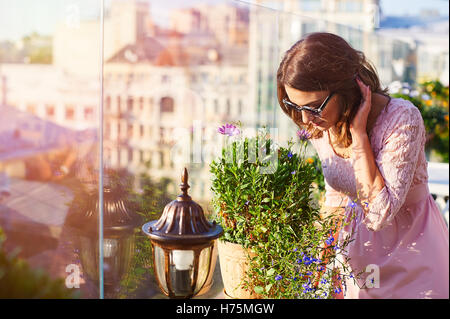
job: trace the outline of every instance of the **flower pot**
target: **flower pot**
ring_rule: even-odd
[[[247,254],[254,257],[254,254],[245,249],[241,245],[219,240],[218,245],[219,257],[222,279],[224,287],[224,293],[227,298],[234,299],[258,299],[262,298],[251,290],[243,288],[244,279],[246,278],[249,265]]]

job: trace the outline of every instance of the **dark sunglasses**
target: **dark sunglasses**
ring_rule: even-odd
[[[286,98],[285,97],[282,101],[285,106],[294,110],[300,112],[304,110],[309,112],[315,116],[320,116],[321,112],[323,111],[327,104],[334,94],[334,92],[331,92],[326,98],[323,102],[318,108],[314,108],[306,105],[304,106],[300,106],[290,101]]]

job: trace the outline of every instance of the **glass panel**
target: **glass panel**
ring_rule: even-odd
[[[163,249],[157,246],[154,246],[155,252],[155,260],[154,262],[156,267],[155,272],[158,278],[158,280],[161,285],[166,293],[168,292],[165,273],[165,254]]]
[[[212,248],[208,247],[202,250],[200,254],[199,261],[199,266],[197,282],[195,289],[195,293],[197,293],[203,286],[207,278],[208,274],[210,270],[211,256],[211,249]]]
[[[224,136],[218,133],[218,128],[227,123],[240,122],[244,130],[254,130],[265,126],[273,129],[274,138],[283,146],[296,134],[297,127],[280,109],[277,98],[276,73],[280,62],[286,50],[308,33],[319,31],[331,32],[341,36],[357,49],[363,51],[378,70],[383,86],[387,86],[394,81],[412,81],[416,79],[414,56],[414,45],[391,37],[379,35],[379,6],[355,1],[340,1],[308,0],[286,1],[257,0],[248,2],[219,0],[200,4],[196,0],[182,1],[127,1],[105,0],[104,69],[104,157],[103,164],[106,169],[116,172],[127,182],[129,194],[145,222],[159,218],[165,206],[180,193],[178,186],[183,168],[187,167],[189,174],[189,193],[194,201],[200,203],[209,219],[215,214],[210,203],[212,197],[209,164],[220,152]],[[121,298],[159,297],[154,281],[155,272],[165,286],[163,266],[164,255],[158,247],[155,251],[158,261],[154,270],[148,238],[137,233],[135,249],[126,280],[121,282]],[[216,287],[221,285],[220,270],[215,266],[214,283]],[[308,151],[311,156],[316,152],[310,147]]]
[[[26,282],[16,281],[14,289],[3,286],[0,278],[0,297],[19,298],[59,298],[66,297],[99,298],[98,251],[98,233],[96,223],[87,237],[81,236],[92,224],[76,229],[69,224],[70,216],[76,212],[85,213],[90,201],[98,201],[98,187],[99,147],[98,143],[100,88],[100,46],[99,1],[44,0],[40,1],[26,0],[10,1],[0,0],[0,19],[2,23],[0,36],[0,226],[6,237],[0,248],[0,255],[18,252],[18,258],[25,261],[30,267],[19,278],[29,278]],[[42,269],[45,275],[53,279],[62,278],[62,290],[41,286],[37,269]],[[11,263],[0,271],[7,279],[17,268],[14,259],[10,259]],[[84,196],[85,192],[92,192],[90,199]]]

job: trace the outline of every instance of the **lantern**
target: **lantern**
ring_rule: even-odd
[[[154,268],[157,281],[162,292],[171,298],[190,298],[196,295],[203,287],[214,271],[215,265],[212,261],[214,245],[214,240],[223,234],[223,229],[214,222],[210,223],[205,217],[201,206],[194,202],[188,194],[188,172],[184,167],[180,186],[182,193],[165,207],[159,220],[154,220],[143,225],[142,230],[150,238],[152,246]]]
[[[118,188],[113,189],[109,186],[105,186],[103,192],[103,266],[105,297],[115,297],[118,291],[117,287],[119,282],[129,270],[132,256],[134,251],[134,244],[135,238],[134,233],[135,229],[140,223],[140,217],[133,211],[129,209],[125,196],[126,192],[122,189]],[[79,252],[80,260],[84,271],[89,279],[98,284],[99,279],[99,245],[98,228],[99,206],[98,193],[94,192],[91,194],[87,194],[81,199],[82,203],[72,206],[69,214],[67,218],[67,223],[76,229],[77,236],[75,243]]]

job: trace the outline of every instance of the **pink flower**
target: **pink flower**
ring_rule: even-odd
[[[218,128],[218,132],[223,135],[234,136],[240,134],[240,131],[235,125],[231,124],[227,124]]]

